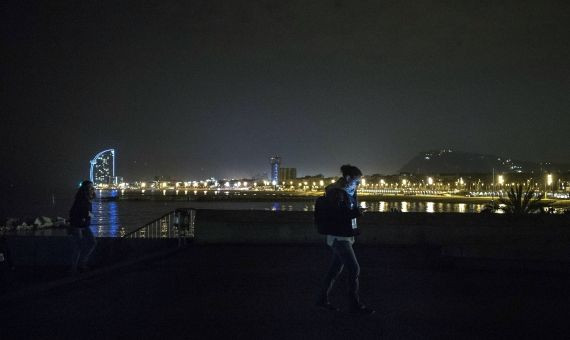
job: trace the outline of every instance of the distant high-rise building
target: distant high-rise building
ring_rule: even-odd
[[[112,181],[113,185],[117,185],[116,186],[121,184],[124,183],[124,178],[120,176],[116,176],[112,178]]]
[[[115,176],[115,149],[109,149],[99,152],[90,162],[90,180],[96,185],[111,185]]]
[[[281,184],[283,182],[297,178],[296,172],[296,168],[279,168],[278,181]]]
[[[279,171],[281,159],[281,157],[275,156],[270,158],[271,169],[270,174],[270,180],[273,184],[277,184],[279,181]]]

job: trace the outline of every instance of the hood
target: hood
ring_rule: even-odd
[[[329,192],[329,191],[337,189],[346,191],[345,188],[346,188],[346,184],[344,178],[341,178],[336,181],[336,182],[329,185],[325,187],[325,192]]]

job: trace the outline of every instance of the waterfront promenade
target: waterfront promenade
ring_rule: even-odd
[[[2,338],[151,338],[336,339],[388,339],[567,338],[570,334],[567,318],[570,312],[570,279],[566,273],[485,269],[449,265],[431,250],[419,247],[399,247],[357,246],[356,251],[362,265],[361,290],[363,301],[378,310],[375,315],[364,317],[351,315],[344,311],[338,313],[326,312],[313,308],[315,292],[328,265],[329,255],[323,245],[203,245],[188,247],[168,256],[105,272],[56,287],[50,290],[2,302],[0,307]],[[345,307],[343,298],[344,279],[333,293],[333,302]]]

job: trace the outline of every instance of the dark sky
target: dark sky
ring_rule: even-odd
[[[567,1],[217,1],[158,1],[13,1],[2,5],[2,184],[72,185],[88,175],[88,161],[97,151],[114,146],[118,151],[118,173],[128,180],[163,175],[186,179],[251,176],[269,171],[268,156],[279,154],[285,167],[297,167],[299,174],[336,174],[341,163],[351,162],[367,173],[393,173],[421,150],[445,148],[503,155],[530,160],[570,161],[570,13]]]

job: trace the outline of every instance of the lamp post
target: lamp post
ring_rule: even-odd
[[[504,183],[504,179],[503,175],[499,175],[498,178],[498,183],[501,189],[501,195],[500,195],[502,198],[502,187]]]
[[[549,186],[550,188],[553,182],[553,179],[552,174],[548,174],[547,176],[545,188],[545,193],[544,197],[546,200],[547,196],[547,192]]]
[[[491,202],[494,202],[495,200],[495,168],[493,168],[493,176],[492,174],[491,178],[493,182],[492,184],[493,186],[491,192]]]

